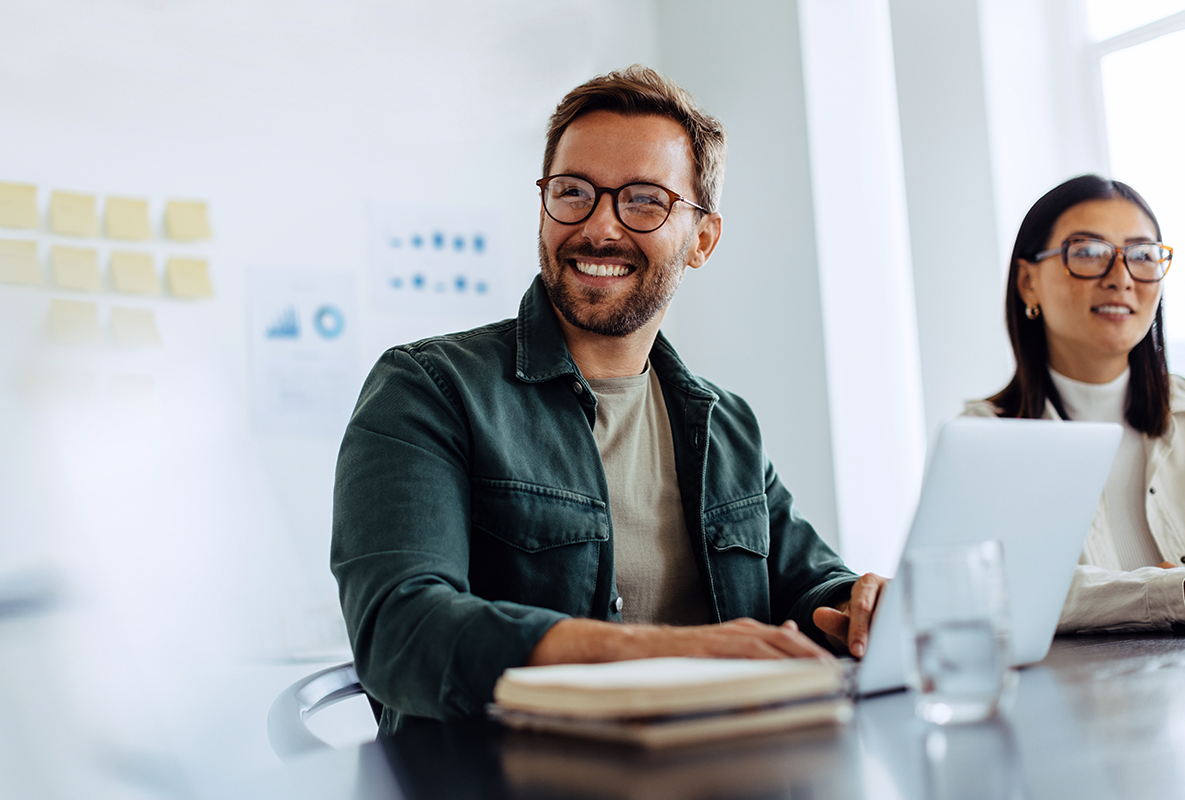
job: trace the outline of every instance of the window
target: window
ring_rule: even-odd
[[[1185,150],[1180,143],[1185,135],[1185,107],[1181,101],[1185,87],[1185,0],[1087,0],[1087,10],[1101,96],[1102,123],[1112,176],[1133,186],[1146,198],[1160,220],[1164,242],[1176,248],[1176,262],[1165,283],[1166,336],[1169,342],[1170,368],[1185,369],[1185,194]]]

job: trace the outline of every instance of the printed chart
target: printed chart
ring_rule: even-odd
[[[253,362],[253,400],[255,429],[264,434],[341,436],[358,393],[353,274],[333,271],[306,272],[272,269],[252,269],[249,275],[250,299],[250,325]]]
[[[466,209],[411,209],[406,207],[377,205],[371,208],[373,298],[377,307],[385,311],[429,315],[475,314],[480,318],[496,314],[503,289],[504,278],[493,217]]]

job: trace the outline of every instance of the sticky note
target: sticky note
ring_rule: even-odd
[[[116,341],[119,345],[128,347],[161,346],[161,340],[152,309],[132,308],[114,306],[112,310],[112,326]]]
[[[36,241],[0,240],[0,282],[24,284],[42,284],[42,278],[38,256],[38,249]]]
[[[106,202],[106,233],[109,238],[128,240],[145,240],[153,238],[149,217],[147,201],[123,198],[109,197]]]
[[[117,291],[135,294],[161,294],[161,285],[156,272],[151,254],[126,251],[112,251],[110,259],[111,277]]]
[[[206,260],[173,257],[168,259],[166,273],[169,289],[172,295],[182,298],[192,298],[211,297],[213,292],[208,270],[208,266]]]
[[[70,344],[93,344],[101,341],[102,336],[99,320],[98,303],[91,302],[53,299],[51,303],[50,314],[50,328],[53,339],[59,343]]]
[[[198,201],[171,201],[166,204],[166,230],[170,238],[181,241],[189,241],[207,239],[211,237],[206,204]]]
[[[54,245],[51,250],[51,261],[56,285],[60,287],[85,291],[101,291],[102,283],[98,263],[98,255],[96,249]]]
[[[99,236],[99,229],[95,197],[91,195],[79,194],[55,190],[51,195],[50,217],[53,231],[60,234],[87,237]]]
[[[37,228],[41,224],[36,205],[36,187],[32,185],[0,182],[0,226],[12,228]]]

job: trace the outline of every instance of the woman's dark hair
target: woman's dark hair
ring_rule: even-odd
[[[1042,418],[1047,399],[1064,419],[1068,416],[1048,370],[1048,349],[1043,318],[1028,319],[1018,286],[1019,260],[1034,261],[1037,253],[1053,245],[1048,241],[1054,226],[1064,211],[1082,202],[1118,198],[1131,202],[1146,214],[1155,227],[1157,239],[1161,238],[1159,223],[1145,200],[1129,185],[1090,174],[1068,180],[1042,196],[1031,208],[1022,222],[1013,248],[1007,285],[1005,310],[1007,326],[1016,363],[1016,371],[1010,383],[989,401],[999,408],[1003,417]],[[1129,354],[1130,377],[1125,411],[1127,420],[1134,429],[1154,437],[1164,434],[1169,421],[1170,387],[1163,336],[1163,298],[1158,304],[1150,330]],[[1123,268],[1118,261],[1113,268]]]

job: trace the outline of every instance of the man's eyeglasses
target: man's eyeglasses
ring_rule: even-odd
[[[1106,241],[1084,237],[1073,237],[1068,239],[1058,248],[1049,249],[1036,254],[1033,259],[1034,263],[1059,253],[1069,275],[1082,279],[1096,279],[1107,275],[1114,264],[1117,253],[1122,252],[1124,264],[1132,279],[1139,282],[1154,283],[1164,278],[1171,264],[1172,248],[1157,242],[1143,242],[1131,244],[1120,248]]]
[[[599,187],[579,177],[568,175],[555,175],[536,181],[541,190],[543,206],[548,215],[558,223],[571,225],[581,223],[591,216],[603,193],[611,196],[614,213],[623,226],[634,232],[645,233],[655,231],[667,221],[677,202],[683,202],[704,213],[709,213],[703,207],[662,186],[646,183],[635,183],[616,188]]]

